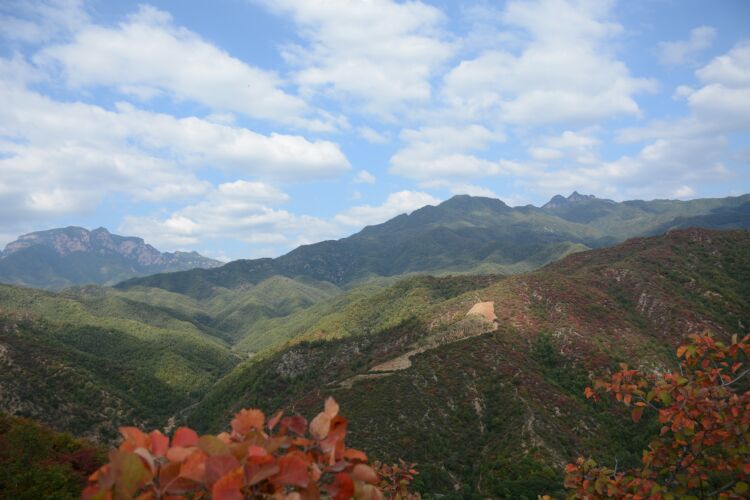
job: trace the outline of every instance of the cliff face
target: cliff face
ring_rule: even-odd
[[[92,231],[79,227],[67,227],[25,234],[9,244],[0,255],[0,281],[10,283],[57,290],[65,286],[90,283],[99,284],[112,284],[121,280],[154,273],[186,270],[200,267],[207,268],[220,266],[220,262],[202,256],[195,252],[161,252],[138,237],[126,237],[113,234],[103,227]]]

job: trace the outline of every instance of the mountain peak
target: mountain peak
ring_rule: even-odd
[[[549,202],[542,206],[543,209],[556,209],[566,207],[575,204],[588,202],[599,199],[593,195],[585,195],[581,194],[577,191],[573,191],[567,198],[559,194],[552,197]]]
[[[60,288],[66,285],[90,283],[112,283],[133,277],[159,272],[187,270],[198,267],[208,268],[220,266],[221,262],[204,257],[194,252],[160,252],[141,238],[115,235],[102,226],[90,231],[76,225],[25,234],[7,245],[0,255],[0,281],[47,288]]]

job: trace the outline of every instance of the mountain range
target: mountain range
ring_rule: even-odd
[[[171,430],[184,423],[202,431],[219,432],[240,407],[255,407],[313,416],[327,395],[334,395],[348,419],[352,446],[363,449],[374,459],[418,462],[418,491],[455,498],[482,497],[535,498],[540,493],[560,494],[563,464],[584,454],[604,463],[635,464],[657,422],[646,418],[636,426],[618,406],[587,401],[582,392],[593,376],[627,362],[639,368],[662,372],[674,364],[674,349],[692,333],[710,330],[721,338],[750,329],[750,231],[750,196],[682,202],[668,200],[615,202],[575,193],[556,197],[542,207],[510,207],[495,199],[463,196],[398,217],[343,239],[304,246],[276,259],[239,260],[211,269],[195,269],[134,278],[113,286],[71,286],[59,293],[0,284],[0,411],[40,419],[55,428],[106,443],[115,441],[120,424]]]
[[[196,268],[208,268],[220,266],[221,262],[207,258],[195,252],[160,252],[137,237],[125,237],[113,234],[103,227],[90,231],[80,227],[67,227],[25,234],[8,244],[0,254],[0,282],[54,290],[58,290],[72,285],[89,284],[111,285],[129,278],[163,272],[181,271]]]

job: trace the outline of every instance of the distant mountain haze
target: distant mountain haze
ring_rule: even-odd
[[[162,272],[181,271],[200,267],[205,268],[217,267],[223,263],[205,257],[195,252],[161,252],[137,237],[126,237],[113,234],[103,227],[90,231],[84,228],[71,226],[26,234],[8,244],[0,254],[0,282],[56,290],[69,286],[83,284],[101,284],[110,285],[129,278]]]
[[[341,286],[351,285],[375,276],[393,276],[417,272],[474,272],[514,274],[533,270],[573,252],[615,244],[631,237],[662,234],[670,229],[694,226],[709,228],[750,228],[750,196],[684,201],[664,200],[616,202],[574,192],[569,197],[555,196],[541,208],[530,205],[511,208],[499,199],[458,195],[436,206],[426,206],[408,215],[404,214],[378,225],[368,226],[351,237],[302,246],[276,259],[236,260],[216,269],[202,269],[133,279],[116,286],[123,290],[136,286],[156,287],[198,298],[210,297],[214,288],[231,288],[257,283],[277,274],[291,278],[304,277]]]

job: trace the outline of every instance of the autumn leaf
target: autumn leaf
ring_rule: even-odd
[[[244,496],[240,490],[243,486],[244,476],[243,469],[239,466],[216,481],[211,490],[213,500],[243,500]]]
[[[187,427],[179,427],[176,431],[173,437],[172,442],[172,446],[188,447],[193,446],[197,446],[199,439],[197,433],[193,430]]]
[[[305,487],[309,484],[310,479],[308,471],[308,464],[301,452],[292,452],[280,458],[278,462],[279,470],[278,474],[273,479],[274,482],[284,485],[289,485]]]
[[[115,478],[114,491],[117,498],[132,498],[139,488],[151,479],[151,475],[139,457],[133,453],[122,451],[113,451],[110,455],[110,460]]]
[[[369,466],[365,464],[358,464],[354,466],[352,471],[352,475],[354,479],[367,483],[374,484],[378,484],[378,477],[376,472]]]
[[[166,453],[169,447],[169,438],[156,429],[149,434],[150,445],[149,449],[155,457],[163,457]]]
[[[241,466],[240,462],[234,457],[230,455],[224,456],[209,456],[205,462],[205,478],[207,484],[211,485],[218,481],[222,477]]]
[[[237,413],[231,423],[232,429],[240,435],[245,435],[253,429],[262,432],[265,420],[265,416],[260,410],[254,409],[244,409]]]

